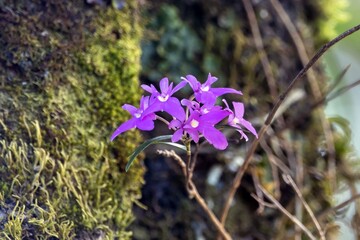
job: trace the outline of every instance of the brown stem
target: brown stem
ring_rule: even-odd
[[[234,197],[236,191],[240,185],[243,176],[251,161],[253,155],[259,143],[267,129],[271,123],[278,109],[294,86],[306,73],[319,59],[326,51],[338,42],[357,31],[360,29],[360,24],[344,32],[332,40],[321,47],[317,52],[303,68],[295,77],[291,82],[288,87],[279,97],[277,101],[266,119],[264,124],[260,130],[258,136],[258,138],[253,141],[247,154],[245,158],[244,163],[238,170],[236,175],[234,179],[224,206],[221,217],[221,222],[225,222],[232,201]]]
[[[205,201],[201,196],[192,180],[190,178],[189,182],[189,186],[190,188],[188,190],[190,195],[194,197],[206,213],[211,221],[215,226],[220,233],[222,238],[226,239],[227,240],[231,240],[232,238],[230,235],[213,212],[208,206]],[[172,157],[180,166],[184,174],[186,174],[187,170],[186,171],[187,167],[183,160],[172,150],[171,151],[165,150],[158,150],[158,153],[167,157]]]
[[[276,87],[276,82],[271,67],[270,62],[268,58],[264,49],[264,45],[262,39],[259,27],[254,11],[253,7],[250,1],[248,0],[242,0],[249,22],[251,30],[253,36],[256,49],[259,54],[261,63],[264,70],[270,91],[272,97],[274,101],[276,100],[276,96],[278,95]]]
[[[301,61],[304,66],[308,61],[309,63],[309,58],[307,54],[306,49],[301,37],[292,21],[278,0],[271,0],[272,5],[278,14],[283,23],[288,31],[294,43]],[[335,189],[336,181],[335,156],[335,152],[334,141],[332,133],[330,124],[326,118],[325,113],[321,110],[317,110],[320,118],[328,151],[328,163],[329,161],[328,170],[329,178],[332,182],[333,189]],[[306,72],[310,85],[310,86],[316,102],[322,99],[322,94],[319,87],[315,73],[311,68]]]
[[[283,175],[283,177],[286,183],[290,184],[293,188],[304,206],[314,223],[319,233],[320,237],[321,240],[325,240],[325,233],[322,229],[319,222],[316,218],[313,212],[310,207],[305,200],[300,190],[297,186],[294,181],[291,177],[290,175]]]
[[[187,152],[187,157],[185,173],[186,171],[186,186],[188,193],[189,191],[190,197],[191,199],[192,197],[191,193],[190,195],[192,189],[190,184],[191,178],[191,168],[190,170],[191,164],[191,145],[190,141],[187,141],[185,144]]]
[[[302,230],[306,233],[311,240],[316,240],[315,236],[302,224],[299,220],[285,209],[274,197],[261,186],[259,186],[259,187],[266,197],[283,213],[292,221]]]
[[[167,125],[168,127],[169,123],[166,119],[165,119],[160,116],[156,115],[156,119],[161,121]]]
[[[198,154],[200,149],[200,146],[197,142],[196,144],[195,151],[193,155],[193,158],[191,166],[191,174],[192,174],[195,168]]]
[[[322,219],[329,216],[327,215],[330,213],[337,213],[335,212],[345,207],[354,201],[359,199],[360,197],[360,193],[355,195],[354,195],[347,200],[343,202],[332,208],[330,208],[326,210],[320,214],[318,215],[318,219]]]

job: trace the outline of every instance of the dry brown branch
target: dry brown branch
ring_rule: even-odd
[[[196,142],[195,148],[194,155],[193,153],[193,158],[191,166],[191,173],[193,173],[194,172],[197,160],[198,154],[200,150],[201,144],[197,143]]]
[[[186,181],[186,187],[189,193],[190,193],[190,184],[192,174],[191,171],[191,158],[192,160],[191,151],[191,147],[190,142],[188,142],[184,145],[186,145],[187,156],[186,167],[186,175],[185,173]],[[192,195],[190,194],[190,198],[192,198]]]
[[[275,101],[278,94],[276,87],[276,82],[271,67],[270,62],[264,49],[264,45],[262,39],[258,23],[251,2],[248,0],[242,0],[249,22],[251,30],[254,40],[255,46],[259,54],[261,63],[264,70],[272,98]]]
[[[264,140],[263,139],[260,143],[260,144],[262,148],[265,152],[270,164],[272,171],[273,180],[275,183],[275,191],[274,189],[275,198],[279,199],[281,195],[280,186],[279,175],[278,167],[283,173],[288,172],[286,173],[290,174],[290,170],[288,168],[278,157],[273,154],[270,148]]]
[[[248,152],[246,156],[243,164],[238,170],[231,187],[222,212],[221,219],[226,219],[232,201],[237,190],[241,183],[242,178],[251,161],[253,155],[259,143],[267,129],[271,123],[277,111],[289,93],[294,87],[295,85],[306,73],[319,59],[326,51],[338,42],[350,35],[354,33],[360,29],[360,24],[344,32],[332,40],[321,47],[305,66],[294,78],[291,82],[287,89],[280,95],[277,101],[266,119],[264,124],[260,130],[258,134],[258,138],[253,141]]]
[[[259,201],[259,206],[256,212],[259,214],[263,213],[264,209],[264,205],[260,203],[264,202],[264,196],[262,192],[258,187],[260,184],[260,182],[256,172],[254,168],[252,168],[251,171],[252,178],[254,183],[257,197],[263,201]]]
[[[276,205],[272,204],[269,203],[264,201],[264,199],[259,198],[256,194],[252,193],[250,194],[259,204],[269,208],[276,208]]]
[[[293,170],[295,177],[296,184],[300,193],[303,188],[304,178],[304,170],[303,159],[301,155],[301,147],[299,148],[297,142],[293,143],[294,150],[291,151],[292,156],[293,160]],[[295,198],[295,216],[296,216],[298,220],[303,221],[303,206],[302,202],[300,198]],[[301,240],[302,238],[302,233],[297,225],[295,228],[297,234],[296,238],[297,240]]]
[[[261,186],[259,186],[259,187],[266,197],[274,204],[275,204],[278,209],[283,213],[300,228],[300,229],[304,231],[310,239],[314,240],[316,239],[315,237],[299,220],[285,209],[274,197]]]
[[[307,203],[303,197],[301,192],[290,175],[283,175],[283,178],[286,183],[291,185],[292,187],[295,191],[305,208],[310,216],[316,227],[322,240],[325,240],[325,234],[321,227],[320,223],[319,222],[316,218],[313,212],[310,207]]]
[[[279,168],[283,173],[287,174],[291,174],[291,171],[288,166],[286,166],[280,158],[273,153],[270,147],[264,139],[261,142],[260,140],[260,144],[263,150],[265,151],[266,155],[271,163]]]
[[[319,214],[317,218],[321,220],[321,219],[328,216],[328,214],[333,213],[334,213],[339,210],[345,207],[349,204],[356,200],[358,200],[360,197],[360,193],[355,195],[354,195],[347,200],[343,202],[332,208],[330,208],[326,210],[320,214]]]
[[[205,201],[198,192],[198,191],[195,185],[192,180],[190,178],[188,183],[189,185],[188,189],[189,195],[194,197],[206,213],[211,221],[215,226],[220,233],[223,238],[227,240],[231,240],[232,238],[230,235],[218,219],[213,212],[208,206]],[[175,153],[175,151],[171,150],[172,151],[164,150],[158,150],[157,153],[164,156],[173,158],[179,165],[180,166],[182,170],[184,175],[186,176],[187,172],[187,166],[181,158],[180,156]]]
[[[294,43],[301,61],[304,66],[309,62],[309,58],[304,44],[301,37],[292,21],[278,0],[271,0],[272,5],[279,16],[285,27],[288,31]],[[326,118],[325,114],[322,109],[318,109],[317,111],[320,118],[328,150],[329,164],[328,169],[329,179],[332,180],[332,185],[335,189],[336,176],[335,155],[334,141],[333,137],[330,124]],[[310,85],[311,89],[315,99],[315,102],[319,101],[323,98],[320,89],[315,72],[311,68],[306,72]]]
[[[339,89],[324,100],[327,102],[341,95],[355,87],[359,85],[360,85],[360,79],[358,80],[357,80]]]

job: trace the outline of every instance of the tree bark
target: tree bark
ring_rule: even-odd
[[[128,132],[125,138],[120,137],[111,144],[109,140],[111,134],[119,124],[129,118],[121,109],[121,105],[125,103],[136,104],[140,98],[138,83],[141,29],[138,19],[137,0],[111,6],[104,1],[58,1],[54,0],[14,1],[2,1],[0,8],[0,210],[0,235],[2,239],[110,239],[117,237],[121,239],[130,239],[132,233],[125,229],[133,221],[132,205],[135,200],[140,198],[140,188],[143,183],[143,169],[139,163],[135,164],[126,175],[124,171],[128,156],[141,138],[136,132]]]

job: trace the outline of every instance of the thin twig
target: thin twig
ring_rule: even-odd
[[[342,94],[351,89],[351,88],[357,86],[350,86],[354,84],[355,83],[353,83],[342,88],[334,92],[333,92],[335,89],[344,78],[345,75],[349,69],[351,65],[350,64],[346,66],[336,78],[332,84],[327,88],[326,92],[325,97],[324,97],[313,104],[312,103],[311,109],[314,109],[322,105],[324,105],[328,103],[330,101]],[[346,91],[339,93],[340,90],[345,88],[348,87],[350,88],[348,89],[346,89]]]
[[[191,175],[194,172],[197,160],[198,155],[200,148],[200,144],[198,143],[196,143],[194,154],[193,153],[193,158],[192,163],[190,168],[191,170]]]
[[[290,151],[289,154],[289,163],[293,173],[294,173],[294,177],[299,190],[299,193],[303,188],[304,172],[303,159],[300,152],[302,148],[298,146],[299,142],[294,142],[292,147],[294,147],[294,150]],[[295,215],[298,220],[302,222],[303,220],[303,207],[304,209],[302,202],[300,198],[295,198],[295,207],[294,205],[295,211]],[[296,234],[294,239],[297,240],[301,240],[302,238],[302,232],[300,228],[299,230],[299,226],[295,225],[295,232]],[[285,149],[288,145],[287,141],[285,145],[284,143]]]
[[[322,219],[327,216],[330,212],[334,213],[340,209],[341,209],[347,206],[347,205],[360,198],[360,193],[354,195],[347,200],[343,202],[332,208],[326,210],[320,214],[319,214],[317,218],[320,219]]]
[[[278,209],[283,213],[292,221],[298,226],[301,227],[299,228],[305,232],[303,233],[306,233],[310,239],[315,240],[316,240],[315,236],[294,216],[285,209],[274,197],[261,186],[259,186],[259,187],[264,194],[271,202],[275,204]]]
[[[260,204],[264,202],[264,196],[262,192],[259,188],[260,182],[256,172],[254,168],[252,168],[251,171],[252,178],[254,183],[257,197],[263,201],[259,201],[259,206],[257,210],[256,209],[257,214],[259,214],[263,213],[264,209],[264,205],[262,204]]]
[[[212,222],[220,233],[224,239],[229,240],[233,239],[230,235],[213,212],[208,206],[205,201],[201,196],[192,180],[190,178],[189,183],[189,195],[193,196],[207,214]],[[164,156],[173,158],[179,165],[180,166],[182,170],[184,175],[186,175],[187,171],[187,167],[186,165],[179,155],[176,154],[175,151],[171,150],[172,151],[164,150],[157,150],[158,154],[160,154]]]
[[[325,234],[321,227],[321,226],[319,222],[316,218],[313,212],[310,207],[307,203],[303,197],[301,192],[290,175],[283,175],[283,178],[286,183],[290,184],[295,191],[305,208],[310,216],[316,227],[322,240],[325,240]]]
[[[277,101],[266,119],[264,124],[260,130],[258,134],[258,138],[254,140],[250,147],[249,151],[248,151],[243,164],[238,170],[231,187],[225,204],[221,216],[222,222],[225,222],[232,201],[237,190],[241,183],[242,178],[251,161],[253,155],[259,143],[267,129],[271,123],[278,109],[294,86],[319,59],[326,51],[338,42],[350,35],[354,33],[360,29],[360,24],[344,32],[329,42],[322,46],[299,73],[295,77],[291,82],[288,87],[279,97]]]
[[[264,139],[263,138],[261,142],[260,140],[260,144],[263,150],[265,151],[266,155],[267,156],[272,169],[274,181],[276,185],[275,188],[275,197],[278,198],[279,198],[281,194],[280,187],[280,183],[278,175],[278,167],[283,173],[287,174],[291,174],[291,172],[289,168],[276,156],[272,152],[271,148],[268,145]]]
[[[271,0],[272,5],[282,21],[289,33],[294,43],[301,61],[304,66],[309,62],[309,58],[304,44],[300,35],[295,26],[286,12],[278,0]],[[328,170],[329,177],[332,181],[333,190],[335,189],[336,181],[336,175],[335,152],[334,141],[332,133],[330,124],[326,118],[325,114],[322,109],[317,110],[321,122],[328,151],[328,163],[329,161]],[[316,102],[323,98],[320,89],[315,73],[311,68],[306,72],[310,85],[310,86]]]
[[[360,79],[358,80],[357,80],[339,89],[324,100],[327,102],[330,101],[339,96],[350,90],[355,87],[359,85],[360,85]]]
[[[330,94],[340,83],[344,78],[346,73],[347,73],[350,68],[351,64],[348,64],[341,72],[336,78],[334,81],[334,83],[332,83],[330,87],[327,88],[327,94]]]
[[[271,67],[270,62],[268,58],[264,49],[264,45],[262,39],[259,27],[256,16],[254,12],[253,6],[249,0],[242,0],[249,22],[251,30],[254,40],[255,46],[259,54],[261,63],[264,70],[270,91],[270,93],[274,101],[275,101],[278,94],[277,91],[276,87],[277,85]]]
[[[167,125],[168,126],[169,126],[169,122],[165,119],[160,116],[156,115],[156,119],[161,121]]]
[[[191,190],[190,186],[191,176],[193,174],[189,173],[191,172],[190,166],[191,168],[191,146],[190,141],[185,142],[187,154],[186,169],[186,187],[189,193],[192,192],[189,190]],[[192,196],[190,193],[190,198],[192,198]]]
[[[259,198],[256,194],[252,193],[250,195],[261,205],[262,205],[266,207],[275,209],[276,207],[276,205],[272,204],[269,203],[264,201],[264,199]]]

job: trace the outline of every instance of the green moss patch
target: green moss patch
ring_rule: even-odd
[[[97,237],[129,239],[132,233],[125,229],[133,219],[131,210],[133,202],[140,197],[140,188],[142,184],[143,168],[137,163],[127,175],[123,171],[127,161],[127,157],[141,138],[135,131],[127,133],[126,138],[120,138],[113,143],[109,143],[109,137],[118,124],[126,120],[128,116],[120,109],[123,103],[136,103],[140,97],[138,82],[140,49],[139,44],[141,28],[137,20],[137,7],[135,1],[127,1],[125,7],[119,10],[108,6],[89,5],[82,1],[77,3],[53,1],[23,1],[18,3],[7,3],[3,9],[1,18],[6,18],[7,22],[1,21],[0,50],[0,228],[1,238],[10,239],[28,238],[33,239],[81,239],[85,237]]]

